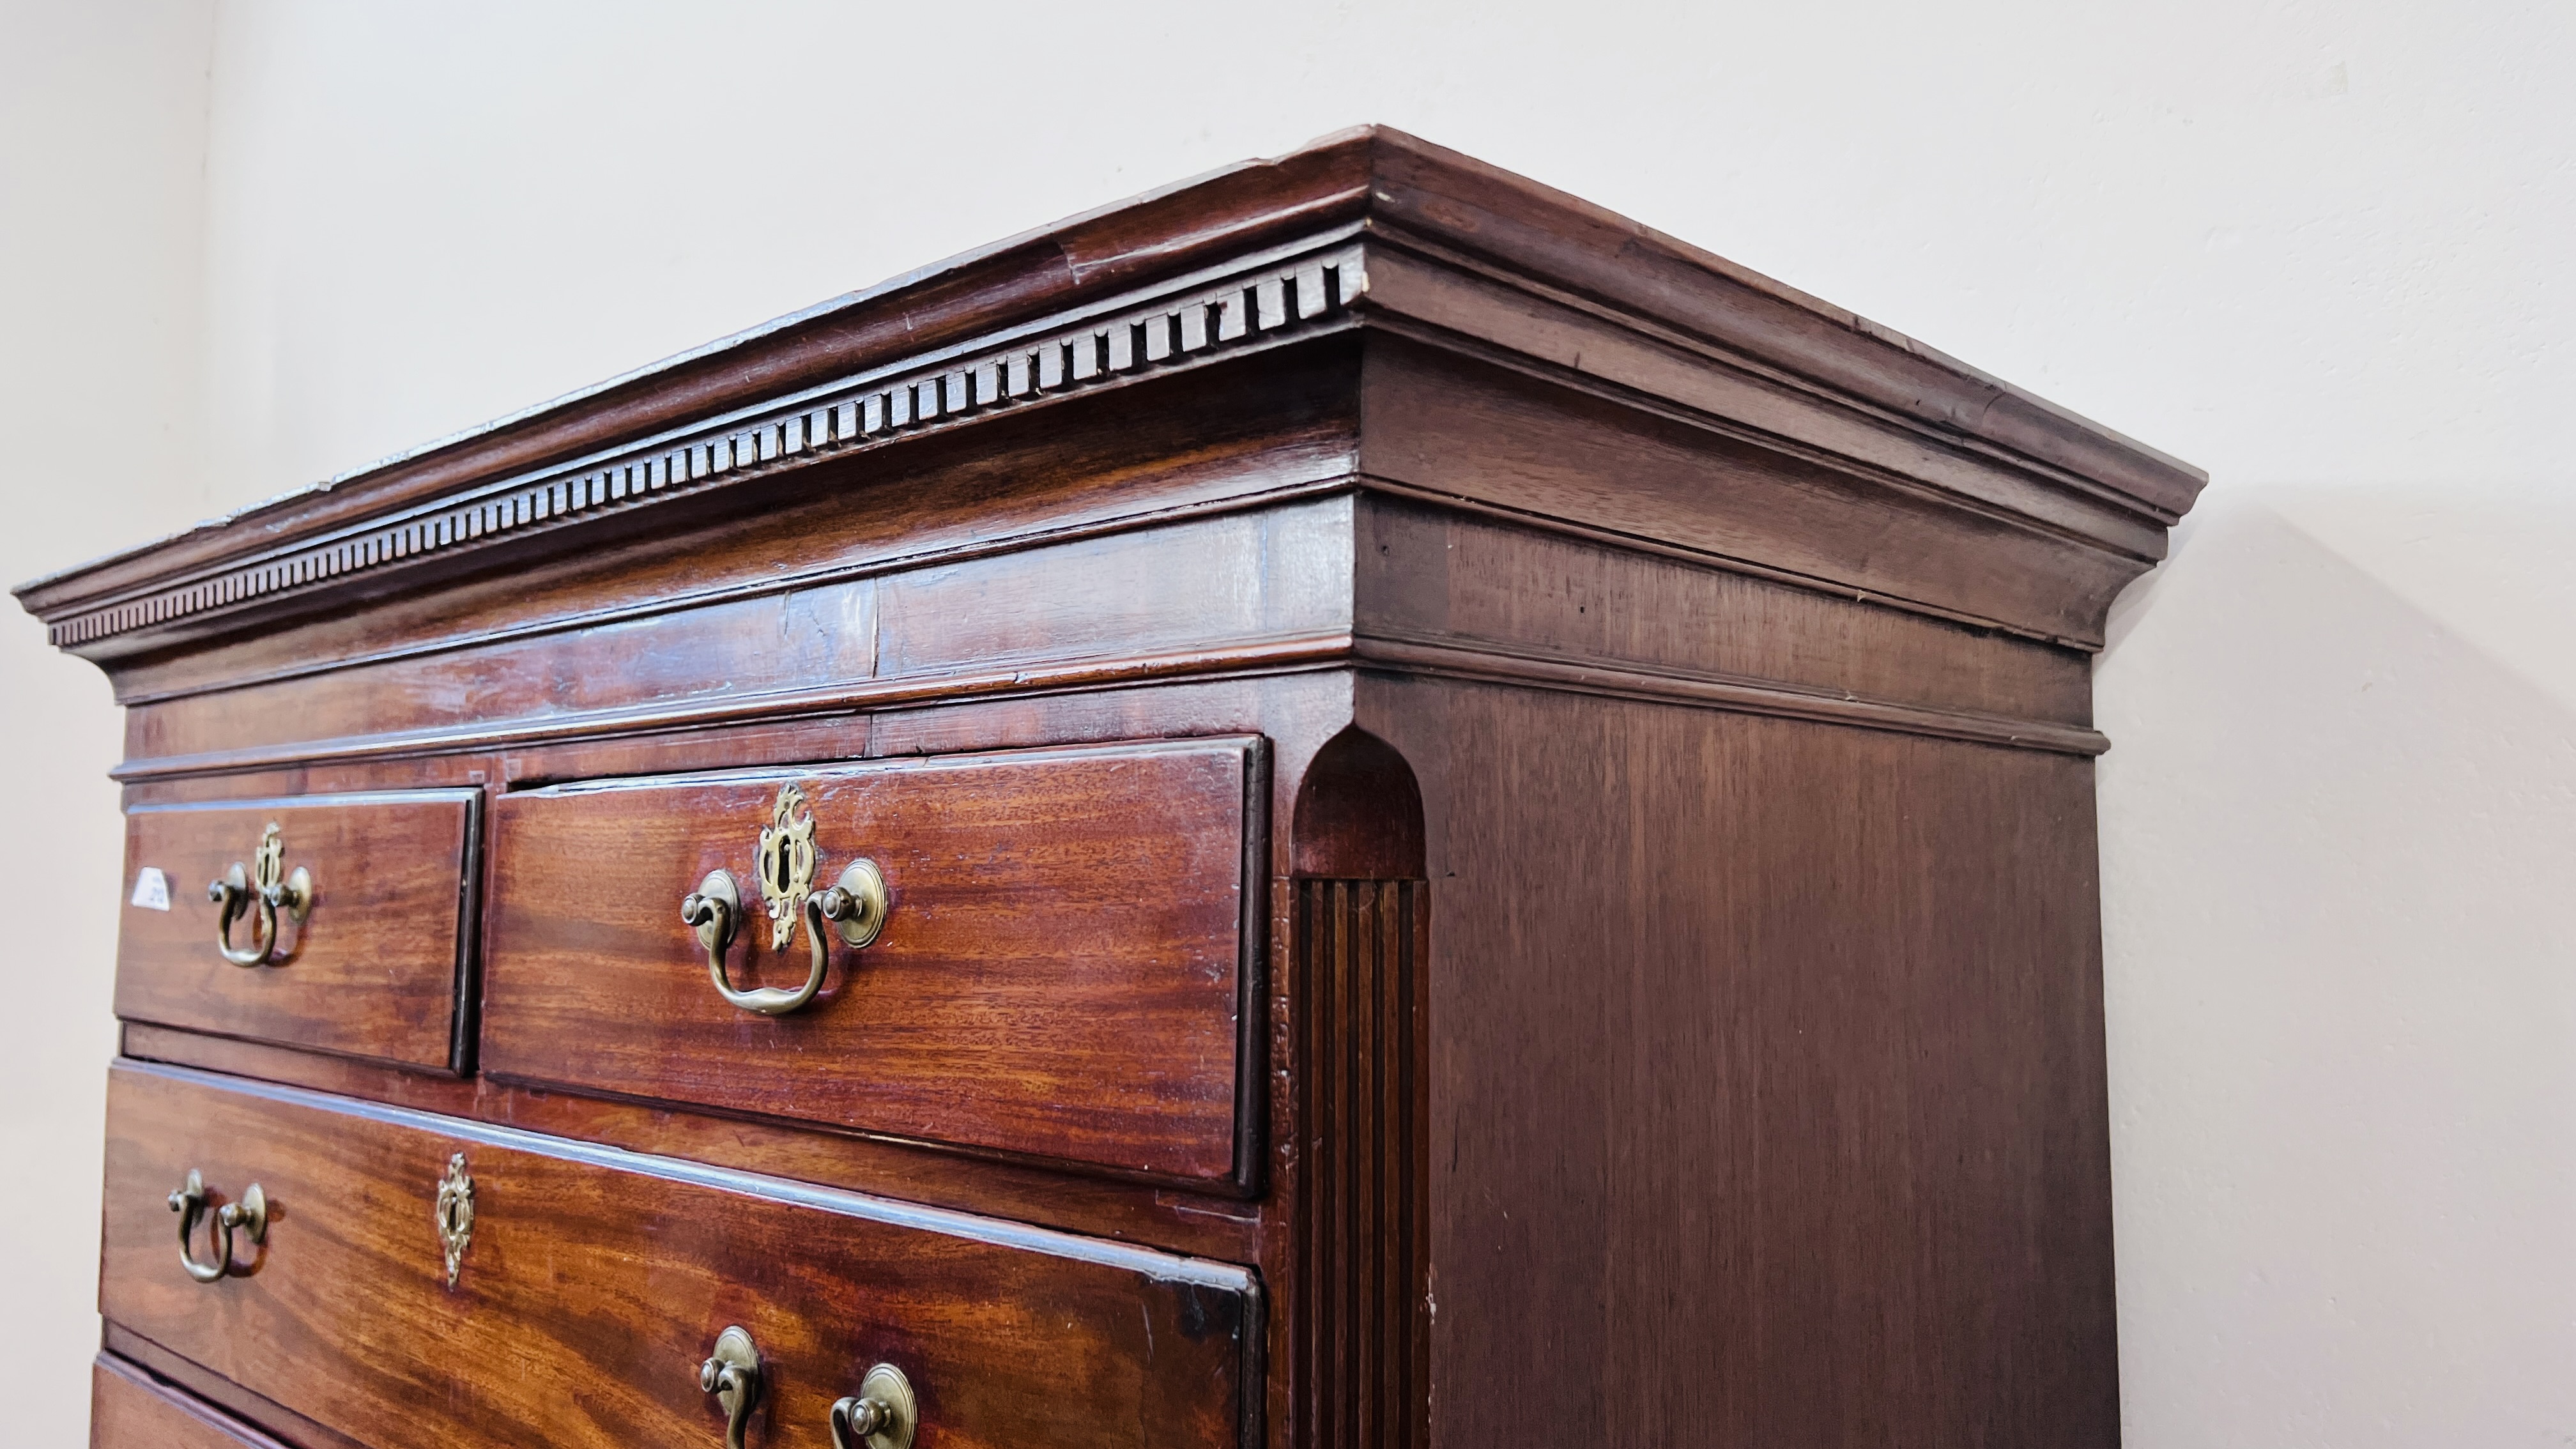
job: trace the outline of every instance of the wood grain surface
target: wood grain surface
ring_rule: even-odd
[[[1526,1407],[1502,1386],[1544,1384],[1604,1444],[2112,1446],[2119,1438],[2108,1142],[2091,765],[2076,758],[1749,717],[1491,688],[1384,682],[1362,700],[1362,716],[1416,767],[1431,832],[1426,1055],[1431,1442],[1505,1443],[1524,1430]]]
[[[611,781],[506,794],[498,804],[484,1009],[484,1069],[508,1079],[776,1117],[1178,1179],[1239,1180],[1250,1161],[1243,1125],[1247,948],[1248,851],[1259,846],[1250,793],[1261,788],[1255,741],[1236,739]],[[837,944],[824,992],[800,1012],[771,1018],[719,998],[678,902],[712,869],[732,871],[756,914],[754,846],[783,784],[803,786],[816,825],[818,889],[863,854],[883,871],[892,905],[882,936],[862,952]],[[810,968],[803,926],[785,953],[770,951],[767,917],[756,915],[728,959],[736,984],[800,985]]]
[[[111,1324],[370,1449],[721,1443],[723,1413],[698,1384],[697,1366],[726,1325],[747,1327],[765,1357],[765,1386],[752,1440],[766,1449],[818,1449],[828,1443],[827,1409],[880,1360],[902,1367],[922,1397],[922,1448],[1209,1449],[1240,1444],[1262,1321],[1255,1281],[1240,1269],[871,1198],[559,1142],[527,1133],[165,1068],[122,1066],[112,1074],[101,1307]],[[258,1180],[273,1206],[267,1239],[245,1271],[207,1286],[181,1272],[165,1193],[192,1166],[226,1199]],[[434,1215],[436,1185],[455,1152],[465,1153],[474,1182],[475,1223],[457,1287],[448,1288]]]
[[[167,1384],[157,1381],[135,1364],[104,1353],[93,1364],[90,1442],[94,1449],[285,1449],[279,1441]]]
[[[1291,928],[1302,997],[1303,1043],[1296,1069],[1306,1148],[1295,1223],[1297,1320],[1290,1355],[1301,1441],[1315,1449],[1411,1449],[1426,1443],[1434,1380],[1428,1351],[1432,1301],[1425,1228],[1426,1186],[1422,999],[1429,906],[1425,881],[1297,879]]]
[[[134,807],[127,813],[126,866],[115,1006],[119,1017],[444,1071],[462,1070],[468,1046],[458,1008],[471,960],[468,929],[480,791],[434,790]],[[236,862],[249,863],[269,823],[280,825],[284,870],[310,869],[316,896],[304,923],[282,916],[273,963],[242,968],[224,961],[217,948],[218,913],[206,886]],[[157,868],[166,881],[169,910],[132,903],[138,872]],[[245,950],[254,943],[254,922],[236,920],[232,940]]]
[[[131,677],[128,751],[135,761],[201,758],[285,745],[344,750],[358,740],[504,730],[560,736],[594,733],[611,717],[787,707],[783,697],[829,688],[937,681],[945,694],[961,691],[955,676],[1003,666],[1056,666],[1118,653],[1165,653],[1313,631],[1347,620],[1347,569],[1317,572],[1314,507],[1246,510],[1238,496],[1307,490],[1347,475],[1355,347],[1218,388],[1218,377],[1162,377],[1138,403],[1157,416],[1016,420],[969,454],[945,447],[900,469],[839,467],[849,485],[703,521],[685,549],[657,540],[545,560],[494,578],[157,661]],[[1145,561],[1179,553],[1199,561],[1189,570],[1160,569]]]

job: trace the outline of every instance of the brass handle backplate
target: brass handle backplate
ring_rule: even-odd
[[[762,1388],[761,1357],[748,1331],[739,1326],[729,1326],[720,1334],[711,1356],[701,1366],[699,1380],[702,1391],[715,1396],[727,1415],[727,1449],[744,1449],[744,1436],[749,1417],[757,1404]]]
[[[910,1449],[918,1426],[918,1401],[906,1376],[891,1364],[879,1363],[863,1377],[860,1393],[837,1400],[830,1409],[830,1430],[835,1449]]]
[[[168,1207],[181,1215],[179,1230],[179,1258],[191,1278],[210,1285],[229,1275],[236,1263],[235,1238],[237,1231],[246,1230],[253,1244],[264,1242],[269,1210],[262,1187],[254,1181],[238,1201],[224,1204],[213,1212],[213,1238],[219,1249],[213,1262],[200,1262],[193,1257],[192,1244],[198,1222],[206,1217],[209,1198],[199,1170],[190,1169],[181,1188],[168,1194]]]
[[[290,874],[283,873],[283,845],[280,827],[269,822],[249,866],[237,861],[208,887],[208,898],[218,908],[218,948],[224,960],[237,966],[254,967],[282,959],[274,955],[279,935],[279,915],[282,910],[300,924],[308,918],[315,896],[315,883],[309,870],[300,866]],[[230,934],[234,924],[246,914],[254,916],[253,943],[247,948],[235,947]]]
[[[784,785],[774,805],[771,824],[759,833],[758,881],[771,921],[771,950],[786,951],[801,918],[810,944],[809,976],[802,988],[735,988],[726,971],[725,956],[745,923],[742,893],[730,871],[710,871],[681,903],[681,921],[694,929],[700,949],[706,953],[711,983],[725,1001],[742,1010],[782,1016],[807,1006],[821,989],[828,967],[827,930],[853,949],[864,949],[880,935],[890,904],[883,877],[873,862],[861,859],[845,867],[833,887],[818,893],[811,890],[816,857],[811,813],[799,815],[807,800],[800,786]]]

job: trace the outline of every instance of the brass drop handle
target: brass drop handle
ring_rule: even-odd
[[[745,1428],[762,1390],[762,1371],[760,1355],[748,1331],[739,1326],[729,1326],[720,1334],[711,1356],[701,1366],[699,1380],[702,1391],[714,1395],[728,1415],[726,1449],[744,1449]]]
[[[910,1449],[918,1424],[917,1399],[905,1375],[891,1364],[879,1363],[864,1376],[859,1394],[838,1399],[830,1409],[830,1431],[835,1449]]]
[[[693,929],[708,961],[710,980],[722,999],[739,1009],[772,1016],[793,1013],[810,1003],[824,984],[828,963],[827,930],[853,949],[864,949],[879,936],[889,912],[889,899],[883,876],[873,862],[862,859],[845,866],[834,886],[820,892],[810,890],[815,854],[812,815],[797,816],[805,803],[802,790],[792,784],[783,788],[773,811],[773,824],[760,833],[758,883],[772,919],[771,949],[786,950],[801,916],[810,945],[809,977],[801,988],[735,989],[728,976],[724,958],[744,923],[743,895],[730,871],[710,871],[681,902],[681,920]]]
[[[236,861],[223,876],[210,883],[207,896],[218,908],[218,948],[224,960],[237,966],[254,967],[270,963],[279,933],[279,913],[282,909],[300,924],[308,918],[316,892],[310,870],[300,866],[288,876],[282,869],[283,848],[280,828],[275,822],[268,824],[250,866]],[[230,934],[235,922],[247,913],[255,916],[253,945],[246,949],[233,946]]]
[[[863,860],[846,867],[834,888],[807,897],[802,905],[810,948],[809,978],[800,988],[735,989],[728,976],[724,960],[742,919],[741,893],[730,872],[720,869],[709,873],[681,903],[681,919],[695,930],[700,947],[707,953],[711,983],[724,1000],[737,1008],[767,1015],[784,1015],[802,1009],[819,993],[828,972],[827,929],[855,949],[873,942],[886,916],[887,898],[882,878],[873,864]]]
[[[741,916],[740,893],[730,873],[719,868],[702,879],[697,890],[682,899],[681,919],[695,929],[699,945],[707,955],[710,980],[721,997],[736,1008],[768,1015],[784,1015],[803,1008],[819,991],[825,978],[827,961],[820,937],[816,936],[808,981],[798,989],[766,987],[743,990],[734,987],[727,974],[724,958],[737,932]]]
[[[189,1169],[182,1187],[168,1195],[168,1207],[181,1215],[179,1230],[179,1257],[190,1277],[204,1285],[218,1282],[229,1274],[235,1262],[235,1233],[246,1228],[252,1243],[264,1242],[268,1210],[262,1187],[254,1181],[237,1202],[227,1203],[214,1211],[215,1237],[220,1249],[214,1263],[199,1262],[192,1255],[192,1242],[198,1222],[207,1215],[208,1195],[199,1170]]]

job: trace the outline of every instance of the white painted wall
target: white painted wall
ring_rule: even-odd
[[[2575,398],[2576,8],[2492,3],[1860,4],[982,4],[978,6],[148,3],[0,4],[0,503],[11,579],[330,473],[1009,231],[1366,118],[1386,121],[1585,195],[1894,326],[2209,468],[2216,480],[2166,569],[2124,599],[2100,670],[2104,854],[2124,1391],[2132,1446],[2534,1446],[2576,1443],[2576,890],[2575,470],[2559,441]],[[11,977],[63,1009],[0,1011],[7,1161],[49,1189],[16,1193],[0,1348],[25,1385],[73,1384],[86,1348],[115,849],[112,710],[96,677],[0,620],[8,757],[0,851],[47,951]],[[23,1393],[47,1442],[74,1442],[81,1405]]]
[[[202,455],[199,404],[202,184],[212,7],[201,0],[89,6],[0,0],[0,574],[13,583],[218,511]],[[105,775],[121,754],[120,724],[103,675],[48,648],[35,622],[0,604],[0,902],[7,956],[0,963],[0,1198],[9,1203],[0,1235],[0,1357],[13,1371],[0,1442],[40,1449],[83,1443],[95,1315],[104,1068],[116,1045],[110,989],[123,835],[116,790]]]

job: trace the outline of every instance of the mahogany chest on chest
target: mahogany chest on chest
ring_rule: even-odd
[[[1397,133],[1363,129],[1064,222],[821,306],[345,479],[18,590],[58,643],[106,669],[125,707],[126,905],[118,959],[93,1443],[162,1445],[1302,1449],[1501,1445],[2110,1445],[2119,1437],[2088,677],[2110,599],[2159,557],[2201,474],[1874,325],[1596,208]]]

